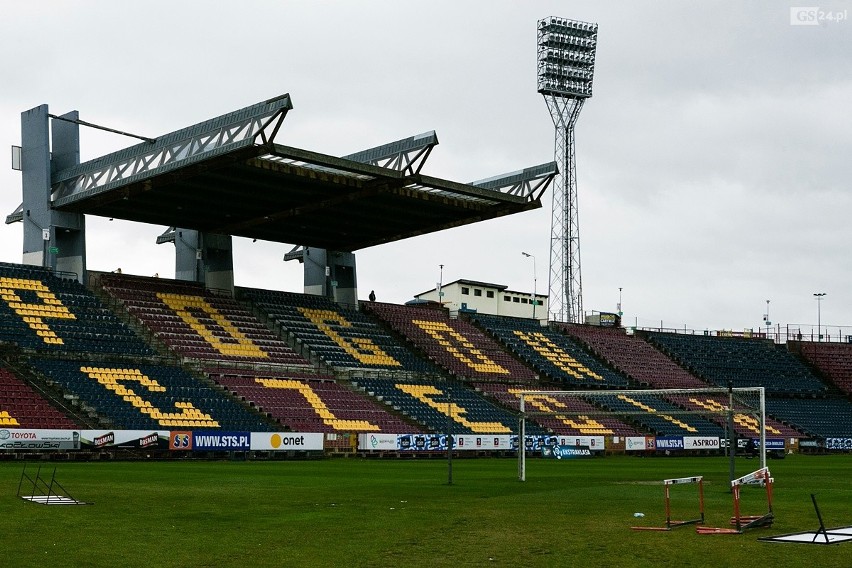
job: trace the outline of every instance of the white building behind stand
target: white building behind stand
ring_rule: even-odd
[[[548,317],[548,299],[546,295],[537,294],[534,298],[532,293],[509,290],[505,285],[496,284],[470,280],[461,279],[442,285],[442,303],[453,313],[460,311],[469,311],[483,314],[527,318],[533,318],[546,322]],[[416,300],[439,302],[437,287],[432,289],[415,295]]]

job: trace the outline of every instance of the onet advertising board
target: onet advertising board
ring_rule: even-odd
[[[261,451],[319,451],[323,450],[324,444],[324,435],[320,433],[267,432],[253,432],[251,435],[251,449]]]

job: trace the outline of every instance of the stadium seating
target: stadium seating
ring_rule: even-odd
[[[27,384],[18,378],[8,370],[0,368],[0,428],[31,428],[54,429],[72,429],[78,427],[74,422],[50,404]]]
[[[59,354],[75,353],[132,356],[149,356],[155,353],[91,293],[74,279],[59,278],[43,268],[0,263],[0,342],[7,342],[29,350]]]
[[[197,429],[220,428],[227,430],[254,431],[269,431],[273,429],[261,416],[245,408],[219,390],[215,390],[178,368],[158,365],[138,365],[93,363],[47,359],[38,359],[31,362],[35,368],[79,400],[81,404],[94,410],[109,421],[112,427],[127,429]]]
[[[561,435],[600,436],[636,436],[641,435],[635,428],[611,416],[602,416],[599,408],[579,396],[534,396],[525,400],[525,409],[531,419],[550,432]],[[487,395],[493,397],[503,405],[516,411],[520,411],[520,399],[517,393],[524,388],[497,383],[476,383],[476,387]],[[559,411],[565,411],[560,416]]]
[[[617,413],[622,413],[641,429],[652,432],[658,436],[709,436],[724,437],[724,429],[718,425],[699,415],[684,415],[680,413],[682,409],[673,403],[661,399],[653,395],[628,395],[611,393],[602,395],[596,399],[602,406]]]
[[[607,367],[585,350],[574,340],[556,331],[541,326],[537,320],[497,316],[477,315],[471,319],[496,337],[518,357],[549,380],[560,384],[562,388],[600,389],[605,388],[626,388],[629,384],[627,377]]]
[[[450,318],[445,310],[371,302],[364,306],[369,313],[373,313],[395,331],[404,336],[427,355],[429,359],[456,377],[485,381],[489,380],[536,383],[537,377],[534,372],[512,357],[493,340],[469,322]]]
[[[450,380],[441,383],[424,379],[413,379],[399,380],[383,378],[358,378],[356,384],[370,394],[392,405],[395,410],[435,432],[446,432],[448,425],[448,413],[453,416],[452,429],[455,434],[517,434],[518,426],[518,418],[512,413],[498,406],[458,381]],[[545,430],[532,426],[528,434],[542,434]]]
[[[128,311],[138,319],[175,352],[187,358],[195,360],[255,363],[267,363],[308,367],[308,361],[277,337],[252,314],[233,299],[215,294],[195,283],[136,277],[113,274],[102,274],[101,285],[105,291],[122,302]]]
[[[351,433],[368,432],[395,433],[420,433],[421,428],[409,424],[391,414],[383,407],[343,384],[335,382],[332,378],[306,374],[260,375],[237,369],[227,370],[218,369],[210,375],[212,379],[278,421],[286,429],[303,432]]]
[[[101,274],[99,285],[173,351],[208,368],[210,383],[181,369],[153,362],[164,360],[94,294],[76,281],[37,267],[0,263],[0,347],[78,400],[84,409],[94,409],[108,427],[146,430],[218,428],[245,431],[289,430],[334,433],[418,433],[446,431],[449,413],[455,433],[478,434],[516,433],[519,390],[553,390],[547,382],[568,390],[600,390],[596,395],[532,399],[527,402],[549,412],[534,417],[529,433],[630,436],[648,432],[660,436],[724,436],[724,397],[681,394],[627,396],[606,391],[636,387],[699,389],[709,386],[762,386],[767,389],[767,436],[783,438],[852,438],[852,355],[852,344],[796,342],[781,346],[759,339],[651,332],[628,335],[621,329],[559,323],[544,327],[534,320],[474,314],[469,321],[453,318],[441,307],[365,303],[363,313],[315,296],[244,288],[236,289],[239,301],[195,283],[113,274]],[[75,428],[79,426],[7,369],[0,367],[0,428]],[[338,372],[338,377],[317,374],[310,362],[291,348],[287,339]],[[733,416],[739,436],[757,436],[757,418],[744,413]],[[249,304],[287,338],[283,340],[245,306]],[[434,378],[443,369],[460,381]],[[345,370],[354,384],[340,378]]]
[[[712,421],[724,428],[727,417],[723,410],[729,405],[723,396],[719,396],[674,394],[664,397],[668,400],[685,409],[699,412],[706,411],[713,412],[707,416]],[[760,433],[759,417],[751,413],[737,412],[733,417],[734,429],[740,437],[759,437]],[[766,437],[774,437],[785,438],[802,436],[801,432],[769,416],[767,409],[766,424]]]
[[[846,343],[808,342],[791,342],[787,345],[793,352],[797,352],[809,363],[816,368],[840,390],[848,395],[852,395],[852,344]]]
[[[623,329],[586,325],[560,324],[560,328],[570,335],[585,343],[601,359],[632,378],[639,385],[654,388],[707,388],[709,384],[692,375],[649,343],[638,337],[627,335]]]
[[[291,335],[300,344],[305,346],[326,364],[337,369],[362,369],[395,370],[428,373],[437,372],[436,367],[413,354],[373,321],[357,310],[344,308],[324,297],[276,291],[241,288],[237,290],[238,298],[249,301],[266,315],[269,320]]]
[[[752,387],[763,386],[767,393],[791,395],[814,395],[826,393],[828,389],[805,365],[782,346],[777,346],[768,340],[746,338],[691,335],[651,332],[648,339],[701,378],[717,386]]]
[[[804,399],[788,398],[767,398],[766,405],[768,414],[783,420],[813,437],[819,438],[838,437],[852,437],[852,402],[842,398]]]

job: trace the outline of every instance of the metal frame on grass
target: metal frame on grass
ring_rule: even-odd
[[[49,482],[45,481],[41,476],[41,465],[39,465],[36,474],[34,478],[27,474],[27,467],[25,463],[19,483],[17,495],[22,499],[38,504],[51,505],[90,505],[91,503],[80,501],[72,497],[56,479],[56,469],[55,467]],[[29,494],[21,494],[21,488],[25,479],[32,484],[32,488]],[[38,494],[37,491],[44,492]]]
[[[734,516],[730,518],[730,523],[735,529],[698,526],[696,530],[698,534],[741,534],[747,529],[772,525],[774,521],[774,516],[772,502],[772,488],[774,480],[768,468],[764,467],[731,482],[733,501]],[[742,515],[740,506],[741,486],[750,484],[759,484],[765,488],[767,501],[767,513],[760,515]]]
[[[673,528],[693,524],[704,523],[704,503],[703,476],[694,476],[692,477],[667,479],[663,480],[664,487],[665,503],[666,524],[662,527],[644,526],[638,526],[630,527],[635,530],[669,531]],[[671,510],[670,487],[673,485],[680,485],[684,484],[698,484],[699,518],[688,520],[677,520],[673,521],[671,518]]]

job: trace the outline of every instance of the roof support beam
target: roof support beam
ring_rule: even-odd
[[[419,173],[432,150],[439,143],[435,131],[431,131],[348,155],[342,158],[354,161],[375,165],[390,169],[394,169],[403,172],[407,175],[413,175]]]
[[[259,145],[271,146],[284,118],[292,106],[289,94],[284,95],[247,107],[159,137],[152,143],[144,142],[128,148],[55,173],[51,178],[54,206],[61,207],[77,200],[90,197],[153,175],[158,175],[243,147]]]
[[[501,175],[473,182],[470,185],[486,189],[501,191],[505,190],[506,194],[524,197],[534,200],[539,199],[558,173],[558,167],[555,161]]]
[[[165,231],[156,238],[156,244],[174,243],[176,236],[176,227],[172,226]]]
[[[17,222],[23,221],[23,203],[17,207],[14,212],[6,216],[5,224],[11,224]]]
[[[435,131],[430,131],[418,135],[348,155],[342,157],[344,159],[389,169],[393,169],[408,175],[418,174],[428,158],[433,148],[439,143]],[[284,255],[283,261],[295,260],[303,261],[305,249],[302,245],[295,245],[293,249]]]

